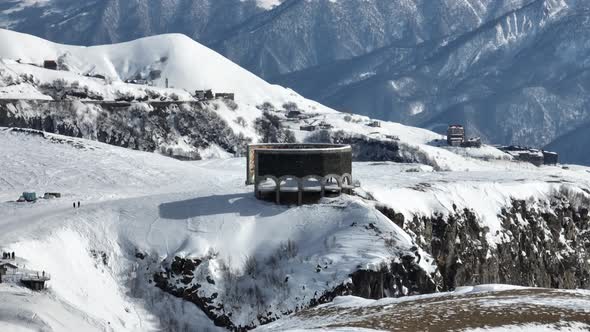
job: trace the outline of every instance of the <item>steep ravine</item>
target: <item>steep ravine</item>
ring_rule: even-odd
[[[217,280],[209,274],[203,276],[200,266],[209,264],[207,257],[200,258],[184,258],[176,256],[172,262],[162,262],[162,267],[152,276],[156,286],[167,293],[196,305],[217,325],[233,331],[247,331],[285,316],[304,309],[330,302],[337,296],[350,295],[376,299],[391,296],[395,297],[436,292],[439,281],[436,274],[431,276],[417,264],[419,255],[409,252],[394,258],[389,265],[383,265],[380,271],[373,271],[359,270],[351,274],[348,280],[333,288],[327,288],[323,293],[319,293],[309,300],[303,301],[292,310],[284,311],[278,311],[270,309],[257,314],[256,321],[246,325],[237,324],[233,321],[231,311],[226,310],[226,306],[231,307],[231,303],[225,303],[218,301],[223,295],[216,292],[209,295],[202,289],[205,284],[225,283],[227,280]],[[250,294],[248,289],[244,289],[240,292],[254,296],[256,294]]]
[[[564,187],[547,200],[513,200],[511,205],[503,208],[500,217],[503,227],[501,234],[497,234],[502,240],[497,243],[489,243],[487,235],[488,231],[486,227],[482,227],[474,211],[467,209],[462,210],[458,209],[448,217],[437,215],[422,217],[416,216],[410,220],[383,205],[378,208],[393,221],[409,233],[422,249],[431,254],[436,261],[442,278],[440,286],[441,290],[451,290],[459,286],[494,283],[551,288],[586,289],[590,287],[590,262],[588,252],[590,248],[590,218],[589,214],[590,200],[580,193],[574,193]]]
[[[590,247],[590,198],[563,187],[547,199],[514,200],[500,212],[503,228],[495,238],[502,239],[491,244],[488,228],[482,227],[475,211],[468,209],[458,209],[448,217],[438,214],[426,217],[416,216],[409,220],[393,210],[378,203],[376,208],[411,235],[415,242],[435,259],[438,271],[431,275],[419,266],[420,259],[419,248],[415,247],[392,258],[391,262],[371,271],[360,269],[350,274],[349,279],[335,287],[326,288],[324,292],[300,303],[294,310],[284,312],[268,310],[258,314],[256,320],[246,325],[235,324],[231,312],[226,310],[221,300],[225,295],[204,290],[211,285],[225,284],[224,275],[216,276],[209,273],[210,257],[177,257],[150,265],[146,277],[153,278],[155,286],[167,293],[196,305],[217,325],[233,331],[247,331],[261,324],[269,323],[291,313],[332,301],[336,296],[351,295],[374,299],[431,293],[452,290],[458,286],[497,283],[550,288],[581,289],[590,288],[590,264],[587,251]],[[243,289],[244,294],[248,294],[248,289]]]

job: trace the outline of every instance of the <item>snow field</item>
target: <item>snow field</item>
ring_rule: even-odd
[[[197,271],[200,277],[211,276],[219,281],[215,285],[204,284],[202,294],[220,293],[220,299],[232,301],[236,322],[250,323],[255,304],[248,301],[237,302],[232,293],[225,294],[222,265],[229,265],[238,278],[234,284],[244,288],[260,286],[268,306],[278,311],[287,310],[310,300],[316,293],[345,282],[351,272],[359,268],[376,269],[413,245],[409,236],[372,208],[371,204],[357,198],[328,199],[321,205],[287,208],[256,200],[243,182],[245,160],[240,158],[182,162],[154,154],[128,150],[90,141],[47,134],[46,138],[2,129],[0,133],[2,155],[11,157],[1,159],[0,197],[4,201],[16,198],[23,190],[60,191],[65,195],[62,199],[40,201],[35,204],[0,203],[3,216],[0,220],[0,241],[3,249],[14,250],[28,260],[27,267],[52,273],[49,293],[62,305],[79,309],[74,314],[116,331],[153,330],[172,323],[159,320],[163,314],[184,308],[185,325],[200,312],[193,306],[163,294],[147,281],[162,261],[170,261],[174,256],[202,258],[213,250],[218,254]],[[573,188],[586,186],[587,173],[585,168],[566,170],[550,167],[525,171],[434,172],[428,167],[387,163],[355,163],[353,175],[378,199],[407,214],[418,213],[426,215],[435,211],[450,211],[452,202],[477,207],[477,212],[490,215],[510,198],[545,195],[554,187],[566,183]],[[288,276],[288,291],[283,296],[271,297],[272,288],[262,280],[254,280],[245,274],[248,257],[255,257],[262,268],[257,275],[263,278],[269,274],[268,259],[288,240],[296,244],[297,256],[280,261],[277,267],[282,279]],[[149,263],[138,263],[133,255],[137,250],[148,254]],[[432,269],[431,259],[422,253],[424,270]],[[379,228],[383,235],[369,231],[364,227],[372,223]],[[396,247],[385,246],[384,237],[395,238]],[[70,202],[82,200],[82,208],[74,210]],[[208,324],[201,312],[198,324]],[[139,266],[149,268],[149,273],[139,272]],[[103,251],[107,258],[107,266],[101,261]],[[321,273],[314,271],[319,264]]]
[[[387,205],[407,218],[411,218],[415,215],[424,216],[431,216],[437,213],[446,216],[466,208],[472,210],[489,230],[488,239],[492,244],[504,239],[496,233],[502,229],[501,221],[498,216],[502,208],[510,204],[512,200],[538,201],[550,198],[554,193],[564,186],[587,197],[586,189],[590,187],[590,180],[585,169],[567,170],[552,166],[537,168],[522,167],[520,163],[489,162],[490,166],[468,171],[440,172],[421,171],[419,165],[410,168],[392,163],[366,163],[364,167],[355,167],[355,177],[362,179],[363,189],[368,192],[378,201]],[[493,166],[504,169],[493,170]]]
[[[40,324],[50,330],[69,331],[74,326],[89,326],[87,330],[146,331],[170,328],[213,328],[207,318],[195,306],[162,293],[149,281],[175,257],[198,258],[211,257],[194,271],[200,284],[200,296],[209,297],[216,293],[236,324],[256,322],[257,314],[271,311],[278,316],[305,304],[324,291],[348,281],[349,274],[361,268],[375,270],[413,247],[410,236],[374,209],[373,203],[354,197],[327,199],[318,205],[291,208],[258,201],[244,184],[244,158],[231,158],[215,145],[202,152],[204,156],[227,158],[194,162],[182,162],[161,156],[118,148],[90,141],[48,134],[43,137],[0,129],[0,247],[14,251],[27,260],[27,267],[48,271],[53,276],[48,293],[25,295],[47,305],[48,312],[17,299],[22,289],[9,289],[4,292],[26,316],[42,316],[42,321],[0,319],[5,326],[31,329]],[[491,241],[503,241],[496,235],[501,226],[497,214],[513,199],[543,200],[563,185],[584,195],[590,184],[588,169],[574,166],[570,170],[513,163],[491,146],[478,151],[443,149],[432,145],[441,136],[426,130],[385,122],[380,129],[367,126],[368,118],[354,115],[349,121],[344,115],[307,100],[289,90],[268,84],[213,52],[181,35],[163,35],[111,46],[81,47],[59,45],[28,36],[0,29],[0,44],[16,46],[0,49],[0,77],[34,76],[38,81],[48,83],[58,79],[80,83],[109,97],[121,92],[139,95],[143,88],[119,83],[120,79],[161,69],[160,87],[167,76],[175,87],[189,90],[211,88],[218,92],[236,92],[238,109],[218,100],[209,104],[236,132],[258,141],[253,122],[263,114],[256,106],[268,101],[279,110],[285,102],[295,102],[300,109],[334,125],[335,129],[385,139],[394,134],[409,153],[422,153],[428,158],[429,166],[386,163],[354,163],[353,176],[361,181],[364,190],[406,217],[453,213],[454,209],[472,208],[488,229]],[[47,98],[32,85],[23,83],[0,88],[0,99],[15,95],[25,98]],[[15,62],[16,58],[36,63],[64,55],[71,72],[55,72]],[[9,202],[30,189],[39,193],[59,191],[64,198],[28,204]],[[79,105],[76,116],[90,127],[96,120],[93,105]],[[333,305],[373,306],[371,301],[341,297]],[[109,85],[81,74],[103,74],[116,81]],[[423,270],[434,271],[431,257],[420,251]],[[301,142],[310,135],[297,129],[301,123],[287,123]],[[290,252],[270,264],[287,243],[294,245]],[[244,295],[259,287],[262,301]],[[170,148],[188,150],[187,141],[180,140]],[[463,290],[455,294],[468,295],[485,289]],[[180,89],[168,89],[184,98],[191,98]],[[135,257],[136,251],[148,254],[144,262]],[[216,279],[216,284],[202,282],[208,275]],[[83,203],[80,209],[71,208],[73,200]],[[252,273],[252,258],[258,263]]]
[[[52,84],[58,80],[63,80],[70,86],[75,84],[103,97],[107,100],[112,100],[121,95],[144,97],[149,89],[156,91],[161,95],[177,94],[181,101],[194,100],[189,94],[198,89],[212,89],[216,92],[232,92],[236,94],[237,110],[222,101],[215,101],[208,103],[230,126],[233,131],[257,142],[260,138],[254,127],[254,121],[263,114],[258,107],[268,102],[277,110],[283,110],[285,103],[295,103],[298,109],[318,122],[324,120],[333,125],[334,129],[384,140],[394,136],[398,137],[402,145],[428,156],[432,164],[443,170],[488,169],[502,168],[473,158],[494,158],[505,159],[505,154],[490,146],[476,151],[441,149],[430,144],[442,136],[424,129],[409,127],[396,123],[382,122],[380,129],[367,126],[370,121],[368,117],[337,112],[318,103],[306,99],[289,89],[269,84],[216,53],[183,35],[173,34],[149,37],[114,45],[83,47],[56,44],[33,36],[0,29],[0,43],[14,47],[0,49],[0,76],[9,81],[16,81],[21,77],[27,77],[42,84]],[[0,87],[0,98],[48,99],[30,83]],[[47,59],[58,59],[60,55],[71,71],[53,71],[26,64],[31,63],[40,64]],[[145,77],[151,72],[160,72],[160,78],[154,80],[155,87],[121,83],[121,80],[138,76]],[[312,133],[300,131],[298,127],[306,121],[283,123],[292,130],[299,141],[305,141]],[[107,76],[108,80],[86,77],[86,74]],[[167,77],[175,89],[162,88]],[[180,140],[174,148],[187,149]],[[219,152],[211,156],[223,156]],[[16,63],[20,59],[22,64]]]
[[[214,160],[198,162],[182,162],[154,154],[128,150],[94,142],[54,135],[41,136],[0,130],[3,154],[12,157],[0,159],[3,170],[1,191],[3,199],[15,199],[23,190],[60,191],[65,195],[60,199],[40,201],[34,204],[0,203],[5,215],[0,221],[2,247],[16,252],[27,260],[27,267],[51,272],[50,294],[115,331],[149,330],[163,325],[152,316],[174,306],[162,307],[150,304],[161,292],[145,281],[151,275],[138,273],[135,251],[146,252],[151,262],[145,266],[155,273],[160,263],[176,256],[202,258],[212,251],[218,253],[198,272],[216,278],[216,285],[203,284],[203,296],[218,293],[237,324],[248,324],[254,320],[257,310],[250,301],[230,302],[237,299],[226,292],[221,265],[228,265],[236,276],[238,287],[258,287],[263,290],[265,310],[272,310],[279,314],[305,304],[328,289],[347,281],[350,273],[360,268],[377,269],[413,246],[410,237],[361,199],[343,197],[325,201],[324,204],[290,208],[256,200],[249,187],[243,185],[245,159]],[[282,259],[272,267],[267,262],[283,245],[292,242],[297,254]],[[282,297],[275,294],[263,278],[273,276],[275,270],[282,283],[287,276],[286,286],[276,286],[284,291]],[[255,257],[260,264],[259,281],[244,274],[248,257]],[[138,299],[131,295],[130,284],[145,283],[142,293],[145,297]],[[70,202],[81,200],[80,209],[73,209]],[[385,244],[385,237],[395,239],[394,246]],[[375,225],[383,234],[370,230],[369,224]],[[107,265],[103,263],[102,252],[106,255]]]

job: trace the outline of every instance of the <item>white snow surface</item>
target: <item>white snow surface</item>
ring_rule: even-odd
[[[70,69],[68,75],[100,74],[114,80],[131,79],[138,75],[148,78],[150,71],[161,71],[160,77],[153,80],[156,86],[163,87],[167,77],[170,86],[193,92],[198,89],[212,89],[216,92],[235,92],[237,101],[249,103],[261,103],[267,99],[280,102],[293,101],[309,104],[305,99],[290,90],[271,85],[213,51],[184,35],[178,34],[171,34],[148,37],[125,43],[110,45],[86,47],[61,45],[29,35],[7,30],[0,29],[0,45],[11,45],[0,49],[0,59],[19,60],[24,64],[33,64],[42,65],[44,60],[58,60],[61,56]],[[41,80],[50,80],[65,74],[61,71],[57,72],[27,65],[10,64],[12,69],[19,73],[32,73]]]
[[[436,146],[444,137],[431,131],[390,122],[382,122],[380,128],[369,127],[371,119],[365,116],[340,113],[315,102],[304,98],[293,91],[266,82],[211,50],[183,35],[171,34],[148,37],[120,44],[87,47],[60,45],[29,35],[0,29],[0,44],[9,46],[0,48],[0,99],[46,99],[51,98],[39,90],[39,85],[54,85],[56,81],[67,86],[90,92],[107,100],[113,100],[123,95],[145,98],[150,90],[161,96],[175,95],[181,101],[194,101],[191,93],[197,89],[212,89],[216,92],[232,92],[236,94],[237,109],[233,110],[221,101],[215,101],[215,109],[237,134],[242,134],[256,142],[260,139],[254,128],[254,121],[262,115],[260,106],[269,102],[275,109],[273,113],[282,119],[285,126],[293,131],[298,141],[305,141],[312,133],[300,130],[301,125],[325,121],[332,125],[334,131],[341,131],[385,141],[397,138],[409,154],[421,154],[430,159],[430,164],[442,170],[503,169],[504,165],[485,162],[481,159],[510,160],[508,155],[490,146],[485,146],[481,149],[447,149]],[[138,76],[146,77],[153,71],[161,72],[160,77],[154,80],[154,86],[126,84],[121,81]],[[284,107],[285,103],[294,103],[307,119],[286,121]],[[56,71],[39,67],[44,60],[62,60],[69,69]],[[174,88],[164,89],[166,77]],[[106,80],[85,75],[106,75]],[[214,151],[207,150],[205,154],[220,155]],[[182,148],[182,141],[172,148]]]
[[[58,299],[54,296],[31,291],[25,288],[4,283],[0,285],[0,320],[0,331],[10,332],[33,331],[65,331],[69,329],[72,331],[104,331],[99,326],[98,322],[89,317],[80,310]]]
[[[376,269],[413,245],[410,236],[374,209],[373,203],[354,197],[327,199],[318,205],[291,208],[258,201],[244,184],[245,159],[230,157],[214,145],[202,153],[207,157],[223,158],[197,162],[182,162],[154,154],[133,151],[90,141],[47,134],[46,138],[0,129],[0,249],[14,251],[27,261],[27,267],[47,271],[52,275],[48,292],[27,295],[19,315],[41,318],[17,322],[0,316],[0,328],[34,329],[41,323],[47,330],[70,331],[84,324],[111,331],[146,331],[164,329],[174,324],[188,324],[194,330],[214,327],[194,305],[167,296],[147,282],[148,272],[139,271],[135,251],[147,252],[154,264],[178,256],[198,258],[216,250],[216,258],[210,261],[206,272],[215,277],[223,275],[220,266],[226,263],[242,278],[244,263],[249,256],[264,261],[287,241],[294,241],[299,249],[298,257],[280,263],[277,274],[288,277],[289,294],[269,296],[268,304],[277,312],[291,310],[313,298],[314,294],[345,282],[351,272],[359,268]],[[236,92],[239,109],[231,110],[222,102],[216,102],[218,112],[236,131],[257,139],[252,123],[262,112],[255,107],[268,100],[278,107],[289,100],[297,103],[300,109],[332,124],[336,129],[386,140],[394,134],[401,143],[428,157],[432,165],[381,163],[354,163],[353,176],[362,182],[362,189],[408,218],[415,215],[450,214],[456,208],[472,208],[488,229],[491,242],[506,240],[496,235],[501,226],[497,214],[513,199],[544,200],[563,185],[584,195],[590,186],[590,169],[583,167],[539,167],[516,162],[489,145],[480,150],[442,148],[433,143],[442,137],[426,130],[383,121],[381,128],[368,127],[369,117],[341,114],[280,87],[270,85],[195,42],[181,35],[155,36],[113,46],[81,47],[60,45],[18,33],[0,30],[0,44],[12,46],[0,48],[0,73],[11,82],[27,76],[44,83],[59,79],[83,84],[108,96],[122,89],[136,94],[141,88],[115,81],[157,68],[177,87],[189,89],[213,88],[219,92]],[[0,87],[0,98],[47,98],[26,81]],[[252,302],[225,299],[236,323],[248,323],[255,319]],[[62,192],[62,199],[40,201],[34,204],[11,203],[24,191]],[[54,59],[65,54],[71,72],[51,71],[23,63]],[[19,302],[26,290],[10,287],[0,289],[0,297]],[[223,281],[202,286],[206,296],[218,292],[224,301]],[[285,122],[302,142],[310,134],[299,130],[300,122]],[[116,80],[110,85],[82,74],[104,74]],[[422,252],[421,268],[433,271],[432,259]],[[92,250],[107,253],[108,265],[88,254]],[[252,281],[267,293],[275,291],[261,281]],[[381,236],[362,226],[372,223],[382,231]],[[385,245],[385,235],[396,240],[393,247]],[[171,148],[184,149],[187,142],[179,141]],[[181,323],[165,320],[173,312]],[[189,94],[179,89],[169,89],[189,99]],[[238,117],[246,119],[247,127],[236,124]],[[82,201],[81,209],[72,209],[73,201]],[[35,303],[47,303],[45,313]],[[345,300],[370,303],[357,298]],[[45,316],[60,317],[55,322]],[[343,305],[341,298],[333,305]]]
[[[349,274],[359,268],[376,269],[413,245],[410,236],[374,209],[371,203],[358,198],[344,196],[337,199],[326,199],[322,204],[289,208],[255,200],[250,187],[243,186],[245,161],[241,158],[219,159],[196,162],[183,162],[150,153],[134,151],[85,140],[49,134],[45,137],[0,129],[0,202],[0,247],[26,259],[27,268],[48,271],[52,276],[48,291],[37,296],[39,301],[50,301],[62,318],[71,315],[117,331],[137,331],[156,330],[171,324],[160,317],[170,317],[170,312],[186,312],[178,319],[211,328],[211,323],[194,305],[167,296],[146,282],[150,274],[141,272],[134,254],[136,250],[147,253],[155,263],[175,257],[203,257],[214,251],[219,253],[209,263],[206,272],[218,279],[223,273],[220,266],[227,263],[242,279],[245,260],[253,255],[261,263],[287,241],[294,241],[298,249],[297,257],[278,264],[278,274],[289,277],[289,294],[278,294],[271,286],[260,284],[268,296],[268,305],[277,311],[285,311],[309,301],[314,294],[347,281]],[[566,182],[573,189],[590,186],[587,168],[575,167],[567,171],[554,167],[519,169],[519,165],[501,162],[506,171],[434,172],[425,166],[388,163],[355,163],[353,173],[367,191],[400,211],[427,214],[437,210],[449,209],[452,202],[475,208],[476,212],[490,215],[514,196],[541,199]],[[221,293],[219,298],[230,304],[236,323],[248,323],[253,320],[251,302],[235,302],[223,295],[223,280],[214,285],[203,285],[204,294]],[[42,200],[34,204],[12,203],[23,191],[62,192],[62,199]],[[334,305],[370,304],[367,299],[346,298],[335,300]],[[432,258],[422,252],[422,268],[433,271]],[[496,290],[503,285],[460,289],[456,292]],[[88,253],[93,250],[107,253],[108,265]],[[382,231],[381,235],[369,230],[368,223],[372,223]],[[54,326],[48,323],[54,331],[67,331],[70,327]],[[394,238],[395,246],[385,245],[385,237]],[[82,201],[81,209],[72,209],[73,201]],[[27,328],[36,323],[27,321],[20,327]],[[10,290],[3,297],[14,297],[14,291]],[[35,312],[35,305],[22,309]],[[320,274],[315,271],[317,265],[323,266]],[[353,220],[360,227],[351,227]]]
[[[182,162],[155,154],[138,152],[94,142],[48,134],[47,138],[0,129],[1,148],[0,173],[0,248],[15,252],[26,261],[27,268],[48,271],[52,276],[46,296],[56,299],[56,303],[79,309],[79,314],[115,331],[142,331],[160,328],[166,323],[154,317],[166,316],[172,305],[164,308],[152,302],[149,297],[164,296],[152,285],[144,284],[140,300],[130,289],[138,282],[133,276],[141,275],[134,257],[135,250],[148,253],[155,262],[176,257],[203,257],[213,250],[218,252],[217,258],[209,262],[209,274],[219,277],[222,273],[218,267],[225,261],[240,275],[247,257],[255,256],[261,263],[287,241],[293,241],[298,249],[298,256],[278,266],[282,279],[288,274],[290,293],[281,297],[274,293],[268,304],[278,311],[294,310],[294,306],[309,302],[316,292],[320,294],[329,286],[334,287],[348,280],[348,275],[359,268],[375,269],[413,246],[409,236],[361,199],[349,197],[327,200],[323,204],[289,208],[255,200],[250,187],[244,187],[244,159],[213,160],[198,162]],[[21,204],[8,201],[16,199],[24,190],[62,192],[62,199],[42,200],[34,204]],[[226,310],[231,310],[236,323],[250,323],[253,313],[248,303],[233,303],[231,308],[226,298]],[[108,253],[108,266],[89,254],[92,250]],[[223,280],[215,286],[207,284],[203,287],[206,294],[223,291]],[[371,222],[384,233],[378,234],[366,227]],[[385,236],[395,239],[393,247],[385,245]],[[81,209],[71,208],[74,201],[81,201]],[[261,288],[273,291],[269,285],[260,284]],[[317,265],[323,266],[320,274],[315,269]]]
[[[256,0],[256,2],[259,7],[264,9],[269,10],[281,4],[282,0]],[[242,1],[244,0],[240,0]]]

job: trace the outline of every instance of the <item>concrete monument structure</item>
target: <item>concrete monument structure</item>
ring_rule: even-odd
[[[329,144],[296,144],[254,144],[248,146],[247,175],[246,184],[254,184],[256,197],[260,199],[271,199],[278,204],[285,201],[296,200],[298,204],[311,200],[329,195],[333,196],[353,191],[352,176],[352,149],[349,145]]]

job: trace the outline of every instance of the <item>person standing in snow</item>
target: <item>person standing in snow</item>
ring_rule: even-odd
[[[79,209],[80,205],[80,201],[77,202],[77,206]]]
[[[76,208],[76,204],[77,203],[73,202],[73,208]]]
[[[15,258],[15,253],[13,250],[12,255],[12,260],[16,259]]]

